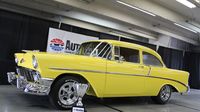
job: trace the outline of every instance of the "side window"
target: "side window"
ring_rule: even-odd
[[[145,65],[149,65],[162,67],[163,66],[159,59],[151,54],[146,52],[143,52],[143,62]]]
[[[115,56],[118,56],[117,58],[114,59],[116,60],[120,59],[118,58],[120,53],[120,56],[122,56],[124,61],[128,62],[139,63],[140,62],[139,59],[139,50],[130,49],[130,48],[119,47],[115,47]]]
[[[95,50],[93,54],[93,56],[105,58],[111,59],[111,46],[107,43],[101,43]]]

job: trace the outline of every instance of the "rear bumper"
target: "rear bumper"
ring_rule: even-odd
[[[188,94],[190,91],[190,86],[188,84],[187,89],[185,92],[181,92],[181,95]]]
[[[12,84],[12,85],[16,85],[18,89],[20,89],[24,91],[25,93],[37,95],[47,95],[49,94],[51,85],[53,81],[53,79],[46,79],[40,78],[38,81],[30,82],[25,79],[24,76],[16,75],[15,72],[8,72],[7,74],[8,78],[8,82]]]
[[[190,86],[187,86],[187,90],[186,93],[189,93],[190,91]]]

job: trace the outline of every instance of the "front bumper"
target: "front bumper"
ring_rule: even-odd
[[[25,77],[20,75],[16,75],[15,72],[8,72],[7,74],[8,78],[8,82],[12,84],[12,85],[16,85],[18,89],[20,89],[24,91],[25,93],[37,95],[47,95],[49,94],[51,85],[53,81],[53,79],[48,79],[44,78],[46,79],[41,78],[37,81],[31,82],[27,81]]]

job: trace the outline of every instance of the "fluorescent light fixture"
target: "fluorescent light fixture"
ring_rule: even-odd
[[[195,8],[196,6],[196,5],[187,0],[175,0],[178,2],[190,8]]]
[[[173,23],[176,25],[183,28],[192,32],[196,33],[198,32],[194,30],[184,26],[177,23]]]
[[[129,4],[118,0],[116,2],[129,7],[140,11],[147,14],[152,16],[156,16],[156,15],[150,12],[146,11],[142,9]]]
[[[200,1],[198,0],[194,0],[198,3],[200,3]]]

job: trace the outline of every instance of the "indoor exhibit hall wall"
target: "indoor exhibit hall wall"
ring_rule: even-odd
[[[180,50],[173,49],[160,46],[157,52],[160,54],[166,66],[170,68],[182,70],[183,68],[183,60],[184,54],[183,54],[184,52]]]
[[[200,89],[200,53],[188,52],[187,51],[184,55],[184,64],[183,69],[190,72],[189,83],[192,89],[193,88]]]
[[[20,14],[15,13],[2,10],[0,10],[0,84],[8,84],[7,80],[7,76],[6,73],[10,71],[15,71],[14,53],[16,52],[20,52],[25,49],[30,50],[35,50],[46,51],[47,39],[48,35],[49,27],[58,28],[59,24],[58,22],[55,22],[37,18]],[[190,56],[191,52],[188,52],[184,53],[183,51],[159,46],[158,52],[162,57],[167,67],[177,69],[181,69],[189,71],[191,73],[190,82],[190,86],[196,88],[200,88],[197,85],[200,81],[199,77],[200,73],[199,66],[200,68],[200,63],[197,63],[193,65],[192,66],[190,61],[187,60],[191,58]],[[101,39],[108,39],[119,40],[119,37],[108,34],[85,29],[78,27],[65,24],[61,24],[60,29],[72,32],[86,35],[91,36],[98,37]],[[156,45],[151,44],[137,41],[126,38],[121,37],[120,40],[123,41],[139,44],[150,48],[154,50],[156,50]],[[200,58],[200,54],[197,53],[195,56],[199,58]],[[193,61],[195,61],[194,58]]]
[[[6,72],[11,71],[15,71],[14,53],[17,52],[21,52],[21,50],[25,49],[29,49],[33,50],[34,49],[38,49],[42,51],[46,50],[47,39],[49,27],[54,27],[58,25],[58,23],[57,23],[36,18],[18,14],[0,10],[0,84],[8,84]]]

